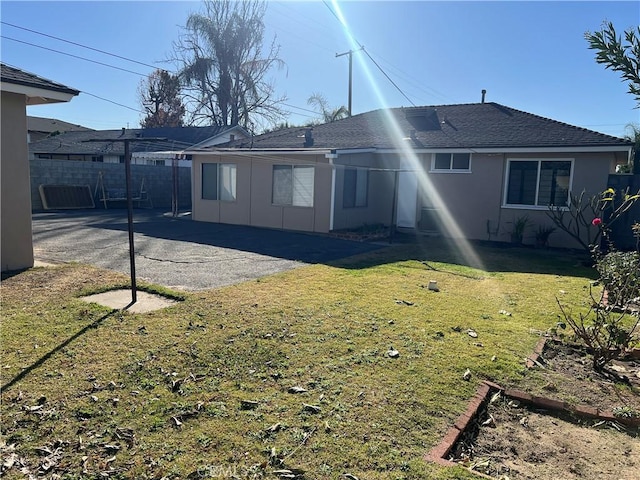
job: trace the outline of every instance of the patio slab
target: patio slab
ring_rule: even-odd
[[[128,311],[132,313],[146,313],[154,311],[174,305],[179,302],[159,295],[152,294],[142,291],[136,291],[137,302],[133,304],[131,290],[127,289],[118,289],[79,298],[89,303],[95,303],[109,308]]]

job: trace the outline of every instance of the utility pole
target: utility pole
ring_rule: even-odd
[[[349,55],[349,75],[348,96],[348,114],[350,118],[352,115],[352,60],[353,50],[348,50],[350,51],[344,53],[336,54],[336,58],[346,55]],[[354,52],[360,51],[364,50],[364,46],[360,46],[362,47]]]

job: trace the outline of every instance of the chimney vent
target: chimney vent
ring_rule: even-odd
[[[307,128],[305,132],[305,138],[304,147],[310,147],[314,145],[313,130],[312,128]]]
[[[486,89],[482,89],[481,93],[482,93],[481,103],[485,104],[485,97],[487,92]]]

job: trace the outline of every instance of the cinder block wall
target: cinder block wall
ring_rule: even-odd
[[[30,163],[32,211],[44,210],[39,192],[39,185],[88,185],[93,193],[98,182],[100,171],[103,175],[105,188],[122,189],[126,187],[125,180],[125,164],[114,164],[93,162],[58,160],[32,159]],[[137,192],[144,177],[146,189],[151,199],[154,208],[171,208],[172,200],[172,166],[131,165],[132,179],[132,191]],[[179,208],[183,210],[191,208],[191,167],[178,167],[179,187]],[[93,197],[97,208],[104,208],[100,201],[100,191]],[[125,206],[116,202],[113,207]]]

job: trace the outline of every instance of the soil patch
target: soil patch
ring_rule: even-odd
[[[513,386],[530,394],[565,402],[572,406],[587,406],[602,412],[607,411],[614,414],[607,420],[580,417],[531,408],[507,397],[495,394],[480,416],[462,436],[452,452],[452,460],[492,477],[512,480],[533,479],[542,480],[561,479],[599,479],[606,480],[637,479],[640,468],[640,428],[622,426],[621,419],[640,415],[640,360],[615,361],[609,366],[614,375],[597,373],[592,368],[592,357],[579,348],[548,341],[539,360],[544,368],[537,367],[526,375],[525,379]],[[616,381],[615,375],[624,377],[626,381]]]

